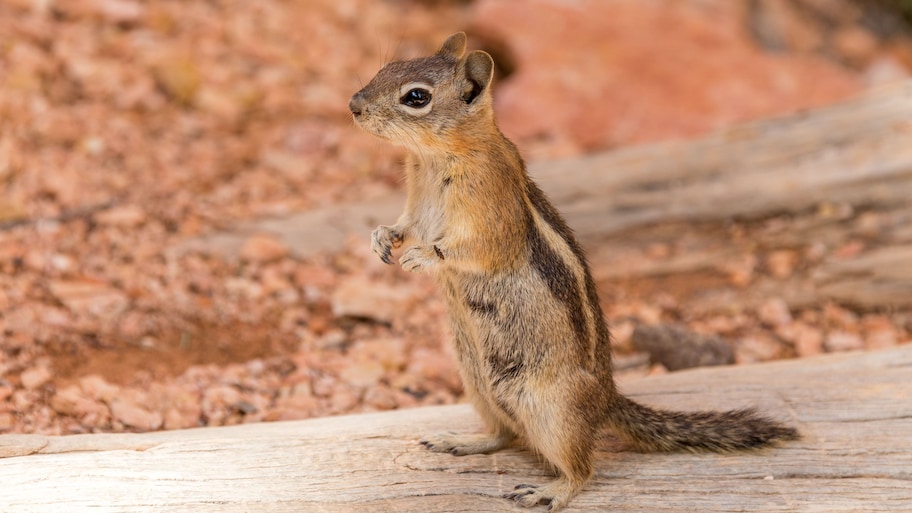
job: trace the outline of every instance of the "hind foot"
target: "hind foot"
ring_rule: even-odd
[[[511,499],[517,502],[524,507],[533,507],[539,505],[548,505],[548,512],[555,512],[567,505],[571,498],[577,494],[581,486],[579,485],[573,485],[568,479],[559,479],[543,485],[520,484],[516,486],[513,492],[504,495],[504,498]]]

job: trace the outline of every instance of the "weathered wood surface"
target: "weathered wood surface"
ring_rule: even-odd
[[[912,244],[886,247],[872,251],[858,258],[844,261],[831,262],[821,268],[815,275],[820,293],[837,300],[864,306],[872,307],[878,305],[912,305]]]
[[[416,441],[421,434],[443,430],[478,431],[481,424],[468,406],[462,405],[300,421],[141,434],[80,435],[68,437],[0,436],[0,485],[0,511],[7,512],[363,512],[479,512],[526,511],[499,497],[518,483],[542,482],[550,478],[534,455],[518,447],[491,455],[460,457],[426,452]],[[726,408],[753,405],[799,427],[805,439],[756,453],[712,454],[643,454],[628,452],[607,436],[598,451],[595,477],[566,511],[715,512],[849,512],[912,512],[912,345],[880,352],[839,354],[751,366],[698,369],[626,383],[623,388],[640,402],[679,409]]]

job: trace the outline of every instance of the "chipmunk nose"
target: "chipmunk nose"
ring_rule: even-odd
[[[365,97],[363,93],[359,91],[359,92],[353,95],[349,103],[349,107],[352,114],[356,117],[360,116],[363,112],[366,101]]]

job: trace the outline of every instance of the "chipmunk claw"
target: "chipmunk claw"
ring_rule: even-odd
[[[385,263],[389,265],[393,265],[392,254],[392,250],[401,246],[404,237],[399,229],[393,227],[381,225],[371,233],[371,250]]]
[[[422,271],[434,265],[440,260],[439,251],[435,246],[422,245],[409,247],[405,251],[400,259],[400,264],[403,269],[410,272],[417,272]]]

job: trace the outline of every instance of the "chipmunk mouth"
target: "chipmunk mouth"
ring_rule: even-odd
[[[353,116],[353,121],[358,127],[374,136],[390,141],[394,141],[382,125],[375,122],[370,118],[362,114],[359,116]]]

